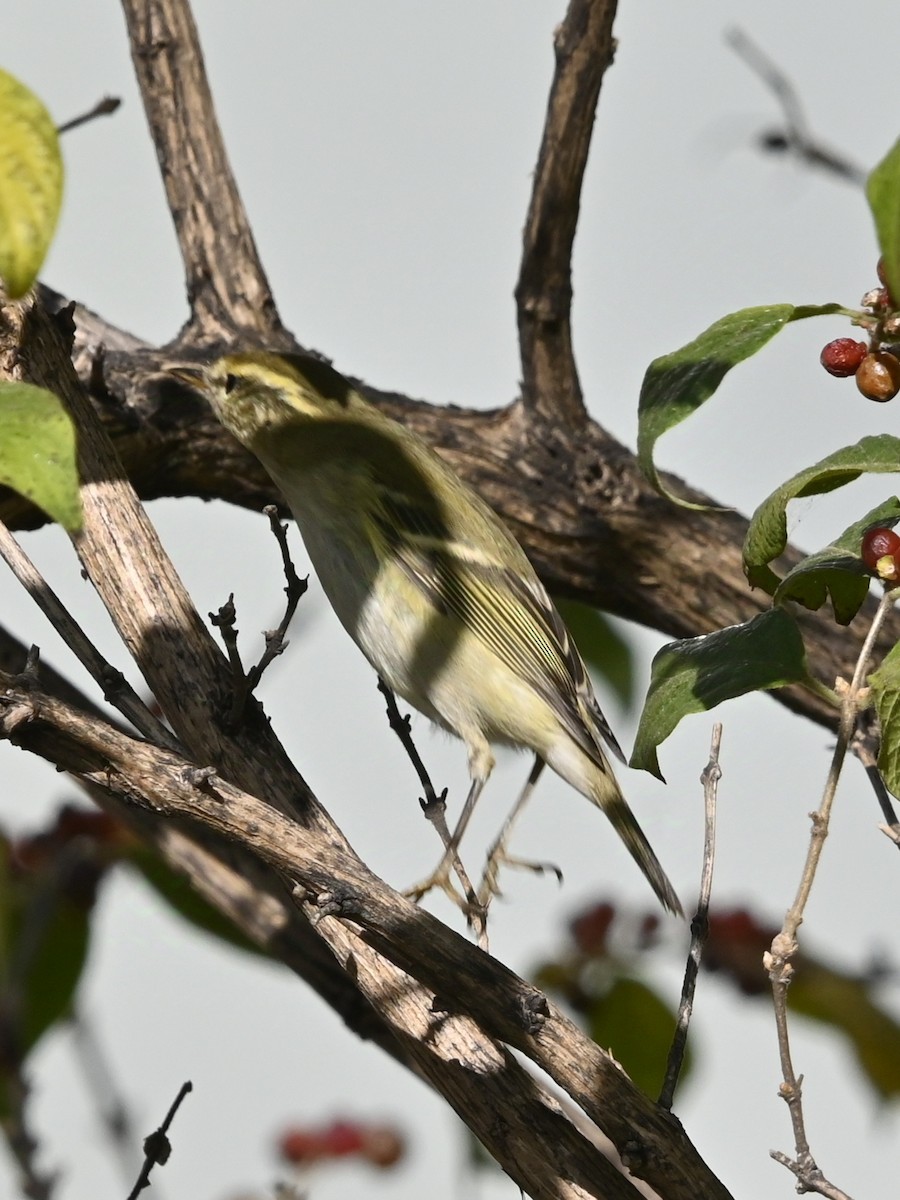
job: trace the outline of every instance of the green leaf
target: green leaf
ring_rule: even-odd
[[[900,499],[891,497],[845,530],[833,544],[805,558],[786,575],[776,590],[774,598],[778,605],[792,599],[813,610],[819,609],[830,597],[836,621],[840,624],[849,624],[868,595],[872,577],[860,557],[861,540],[865,532],[872,527],[893,527],[900,518]]]
[[[890,292],[895,297],[900,296],[900,140],[898,140],[882,161],[872,171],[867,182],[867,197],[874,217],[879,245],[884,263],[884,270]]]
[[[883,473],[900,472],[900,439],[889,435],[878,435],[864,438],[855,445],[843,448],[798,473],[777,489],[758,507],[753,515],[746,535],[743,552],[746,573],[751,585],[761,587],[771,594],[775,593],[780,583],[779,576],[767,565],[783,552],[787,544],[787,505],[793,499],[832,491],[856,480],[862,473]]]
[[[593,1000],[586,1012],[589,1033],[593,1041],[610,1051],[644,1093],[652,1097],[657,1096],[663,1082],[668,1052],[675,1026],[675,1016],[661,998],[642,982],[625,976],[617,979],[607,992]],[[692,1065],[688,1055],[681,1079],[683,1083]]]
[[[0,383],[0,482],[26,497],[70,531],[81,528],[81,508],[76,461],[75,433],[70,419],[59,399],[49,391],[26,383]]]
[[[767,565],[784,551],[787,544],[787,505],[793,500],[805,496],[820,496],[852,482],[864,473],[887,474],[900,471],[900,439],[881,433],[840,450],[800,471],[766,498],[751,517],[744,544],[744,569],[752,587],[761,588],[773,596],[780,583],[779,576]]]
[[[886,655],[877,669],[870,674],[868,682],[872,689],[879,720],[881,735],[878,766],[886,786],[894,796],[900,798],[900,643],[898,643]]]
[[[725,700],[755,691],[776,688],[808,679],[805,653],[800,633],[792,617],[784,609],[778,608],[763,613],[744,624],[733,626],[705,636],[670,643],[655,656],[651,668],[651,681],[638,729],[630,766],[647,771],[662,779],[656,750],[687,714],[710,710]]]
[[[635,701],[635,676],[632,644],[603,613],[592,607],[573,601],[553,598],[586,664],[606,682],[623,705],[630,710]]]
[[[683,421],[713,395],[730,369],[758,351],[790,321],[843,311],[841,305],[801,306],[782,304],[744,309],[720,319],[692,342],[678,350],[653,361],[648,368],[642,385],[639,405],[638,459],[644,474],[659,492],[687,508],[698,509],[709,507],[681,499],[667,491],[660,480],[653,457],[655,443],[662,434]]]
[[[63,167],[55,124],[41,101],[27,88],[7,72],[0,70],[0,275],[11,298],[21,297],[31,287],[42,265],[56,226],[62,199]]]

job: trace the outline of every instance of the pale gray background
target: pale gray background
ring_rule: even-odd
[[[449,403],[490,406],[514,397],[518,372],[512,296],[524,214],[552,68],[551,30],[564,11],[559,3],[196,2],[195,9],[229,151],[281,311],[301,339],[374,384]],[[866,204],[858,191],[753,152],[752,135],[778,118],[773,100],[722,41],[724,28],[739,22],[795,79],[817,132],[872,166],[897,136],[896,65],[900,12],[894,5],[722,0],[624,0],[617,26],[621,50],[604,86],[575,256],[576,349],[590,411],[633,445],[638,387],[647,361],[689,339],[729,309],[772,301],[853,303],[874,283],[875,243]],[[146,1132],[156,1125],[184,1077],[196,1085],[175,1126],[173,1159],[154,1181],[154,1196],[221,1199],[274,1178],[270,1139],[285,1122],[345,1114],[402,1123],[413,1142],[408,1165],[385,1176],[347,1165],[312,1179],[315,1200],[377,1195],[405,1200],[473,1195],[461,1181],[464,1136],[444,1105],[376,1050],[360,1044],[288,973],[236,957],[174,920],[138,880],[119,876],[103,894],[83,997]],[[2,60],[64,121],[110,91],[126,100],[119,115],[66,136],[67,190],[60,228],[43,277],[145,338],[166,340],[186,316],[181,272],[115,0],[5,0]],[[418,814],[411,770],[385,724],[371,673],[313,588],[301,608],[290,652],[266,678],[261,695],[290,751],[362,855],[391,882],[405,885],[433,864],[436,840]],[[894,428],[896,411],[869,404],[817,367],[823,341],[850,331],[835,318],[796,328],[738,372],[707,411],[661,445],[664,463],[745,512],[796,468],[867,433]],[[750,904],[777,921],[794,894],[831,739],[762,697],[725,708],[717,902]],[[770,1013],[705,976],[694,1023],[697,1069],[677,1108],[699,1149],[739,1198],[793,1194],[791,1177],[767,1158],[770,1147],[792,1149]],[[525,971],[557,942],[567,913],[606,892],[646,907],[651,895],[598,813],[548,777],[519,833],[516,848],[560,861],[567,884],[513,876],[492,923],[494,951]],[[897,959],[898,855],[875,829],[878,813],[855,764],[841,786],[831,838],[803,932],[806,945],[862,969],[878,951]],[[895,1186],[897,1114],[877,1107],[835,1035],[795,1021],[796,1068],[806,1072],[807,1130],[824,1171],[854,1194],[889,1194]],[[245,636],[271,624],[281,596],[275,551],[262,518],[219,504],[156,502],[149,510],[204,614],[235,592]],[[50,1036],[34,1060],[35,1114],[52,1162],[66,1171],[63,1200],[125,1195],[62,1036]],[[712,720],[688,721],[661,751],[669,788],[629,771],[623,783],[678,889],[690,896],[699,872],[702,770]],[[46,768],[4,745],[2,818],[19,831],[35,826],[70,789]],[[107,652],[126,665],[63,536],[52,528],[23,540]],[[801,512],[797,540],[814,549],[892,488],[884,482],[841,492]],[[502,761],[465,848],[475,865],[526,769],[524,760]],[[59,666],[67,663],[37,612],[3,581],[3,616]],[[458,804],[466,785],[464,752],[419,724],[421,747]],[[663,985],[677,999],[683,948],[675,931]],[[603,692],[601,699],[626,746],[634,727]],[[516,1188],[503,1178],[478,1184],[482,1196],[515,1198]],[[657,636],[639,636],[642,682]],[[0,1160],[0,1191],[12,1190],[8,1167]],[[884,1002],[900,1008],[895,984]]]

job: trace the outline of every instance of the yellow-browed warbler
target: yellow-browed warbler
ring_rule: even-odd
[[[172,373],[206,396],[220,422],[261,461],[295,516],[317,576],[338,618],[387,685],[422,713],[463,740],[467,748],[471,787],[460,822],[433,881],[445,884],[460,836],[495,762],[491,743],[527,748],[537,757],[532,783],[543,762],[604,811],[664,906],[675,914],[682,910],[673,888],[623,796],[603,749],[604,743],[622,755],[598,705],[583,662],[553,604],[521,547],[494,512],[413,432],[381,413],[332,367],[312,357],[252,352],[226,355],[204,368],[176,368]]]

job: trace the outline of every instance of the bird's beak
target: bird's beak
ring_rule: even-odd
[[[202,368],[180,364],[167,365],[164,369],[166,373],[193,390],[204,394],[207,389],[207,382],[205,373]]]

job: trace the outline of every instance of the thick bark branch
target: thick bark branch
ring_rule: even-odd
[[[0,676],[0,735],[45,758],[121,805],[136,809],[155,823],[198,825],[254,855],[280,876],[296,884],[297,904],[364,998],[376,1009],[422,1074],[452,1103],[507,1170],[532,1196],[593,1196],[626,1200],[637,1193],[579,1133],[536,1082],[523,1072],[505,1047],[517,1049],[548,1075],[612,1139],[627,1166],[667,1198],[707,1197],[727,1200],[728,1193],[703,1164],[676,1119],[645,1098],[613,1061],[536,989],[388,887],[365,867],[340,836],[324,836],[321,820],[304,827],[280,814],[283,799],[276,791],[261,800],[220,779],[195,770],[188,760],[133,738],[10,677]]]
[[[571,260],[580,206],[580,197],[601,83],[615,51],[612,30],[617,0],[573,0],[554,38],[557,66],[551,90],[523,240],[523,255],[515,294],[522,370],[522,402],[532,419],[559,425],[577,435],[587,422],[574,356],[571,325],[572,286]]]
[[[692,512],[672,505],[649,487],[632,453],[591,421],[575,438],[564,429],[548,430],[544,439],[533,439],[520,405],[483,413],[457,408],[444,409],[360,384],[370,399],[423,435],[489,501],[513,529],[552,592],[596,606],[674,637],[691,637],[747,620],[769,607],[769,597],[748,587],[740,562],[747,520],[733,511]],[[172,355],[140,342],[80,305],[75,307],[75,365],[141,499],[186,495],[223,499],[257,511],[281,499],[258,463],[229,437],[201,404],[163,381],[159,369]],[[839,674],[849,677],[874,607],[868,604],[850,628],[837,627],[827,612],[799,614],[812,672],[830,685]],[[793,687],[772,694],[795,711],[833,728],[836,712],[818,697]],[[0,518],[13,528],[35,527],[46,519],[23,499],[7,492],[0,503]],[[25,329],[31,344],[21,348],[40,378],[49,378],[40,363],[42,348]],[[900,618],[891,620],[879,645],[883,653],[900,638]],[[51,312],[64,309],[64,298],[43,287],[40,298]],[[670,486],[695,499],[709,498],[670,476]],[[790,549],[785,561],[799,562],[801,552]]]
[[[284,334],[228,160],[211,97],[197,31],[188,5],[176,0],[123,0],[134,67],[141,91],[184,264],[191,317],[178,339],[183,344],[210,344],[227,338],[236,326],[274,344]]]

